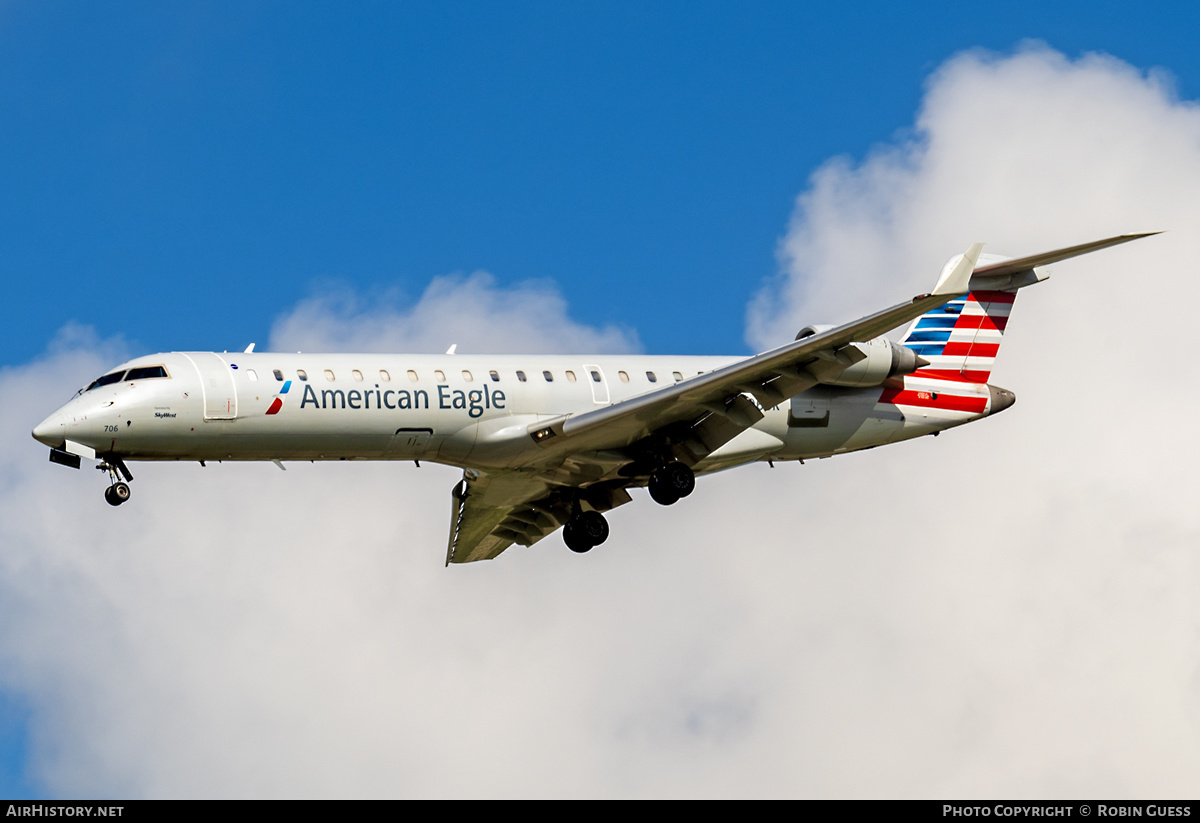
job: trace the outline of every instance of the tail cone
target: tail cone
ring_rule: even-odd
[[[1015,394],[1008,390],[989,384],[988,388],[990,396],[989,416],[998,413],[1012,406],[1015,402]]]

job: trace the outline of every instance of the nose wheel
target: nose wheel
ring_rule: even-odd
[[[104,495],[106,502],[113,506],[118,506],[129,500],[132,493],[127,481],[132,481],[132,475],[123,461],[119,459],[108,459],[100,462],[96,468],[109,474],[110,486],[105,490]]]
[[[118,506],[125,502],[130,498],[131,492],[129,485],[124,482],[117,482],[107,488],[104,493],[105,500],[112,506]]]

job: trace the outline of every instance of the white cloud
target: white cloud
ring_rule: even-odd
[[[36,776],[66,796],[446,795],[1193,796],[1200,767],[1196,660],[1200,659],[1194,426],[1189,311],[1194,304],[1200,120],[1161,80],[1103,56],[1070,61],[1040,46],[1010,56],[960,55],[934,76],[912,137],[857,163],[836,160],[816,173],[783,244],[789,269],[752,311],[751,339],[777,342],[808,322],[844,320],[929,288],[943,260],[977,238],[1016,255],[1144,227],[1172,233],[1060,265],[1053,280],[1021,295],[995,377],[1020,397],[1005,415],[942,436],[803,466],[755,467],[703,480],[694,496],[667,510],[639,499],[613,514],[611,542],[581,559],[552,539],[470,568],[441,568],[453,469],[382,464],[135,466],[134,501],[116,512],[102,502],[99,479],[50,465],[26,433],[62,390],[121,358],[60,344],[42,362],[0,373],[1,419],[0,685],[30,697]],[[414,308],[378,310],[322,297],[279,321],[272,343],[281,348],[548,349],[565,339],[587,348],[636,349],[630,334],[570,322],[560,297],[532,286],[506,290],[481,277],[436,283]],[[538,325],[512,327],[534,305]]]
[[[1074,61],[1035,43],[1008,57],[969,52],[950,61],[933,76],[913,134],[858,163],[837,159],[815,173],[780,247],[786,271],[751,307],[750,339],[765,345],[812,321],[839,322],[930,288],[943,261],[975,240],[990,241],[989,251],[1026,254],[1129,231],[1166,228],[1170,233],[1053,267],[1054,278],[1020,296],[993,380],[1018,391],[1018,405],[997,419],[926,442],[830,464],[833,478],[821,488],[856,489],[874,530],[873,564],[901,552],[904,567],[868,585],[869,597],[887,601],[902,585],[914,594],[905,608],[864,607],[896,642],[897,663],[924,681],[882,676],[882,686],[857,693],[881,733],[906,729],[913,739],[894,792],[943,795],[1189,795],[1200,758],[1195,664],[1200,613],[1190,595],[1200,578],[1193,554],[1199,534],[1190,456],[1198,452],[1191,410],[1199,399],[1189,356],[1198,286],[1189,270],[1200,249],[1193,227],[1200,222],[1200,116],[1194,103],[1176,100],[1168,80],[1097,54]],[[853,547],[871,540],[849,521],[817,543]],[[895,756],[904,743],[899,736],[879,751]],[[847,777],[843,790],[881,783]],[[881,470],[890,481],[866,485],[863,479]],[[862,673],[880,677],[881,662]]]
[[[550,283],[526,282],[510,288],[500,288],[491,274],[479,270],[467,277],[447,275],[435,278],[414,306],[404,307],[395,294],[367,296],[334,288],[304,301],[274,324],[271,345],[276,350],[383,352],[440,352],[457,343],[459,353],[532,353],[557,352],[614,353],[637,351],[641,348],[633,331],[614,327],[594,328],[570,319],[565,301]]]
[[[932,286],[944,261],[976,240],[988,243],[987,252],[1020,254],[1130,231],[1174,229],[1174,235],[1114,253],[1121,261],[1141,266],[1150,256],[1189,246],[1187,230],[1198,201],[1186,182],[1198,163],[1195,141],[1200,129],[1200,113],[1194,103],[1175,100],[1170,83],[1159,73],[1143,74],[1110,56],[1090,55],[1073,62],[1039,44],[1030,44],[1011,57],[970,51],[949,61],[933,75],[913,132],[895,143],[878,147],[861,164],[839,157],[819,169],[798,201],[792,224],[780,247],[786,274],[751,307],[750,337],[760,347],[794,334],[798,326],[813,322],[811,311],[830,312],[827,323]],[[1098,258],[1070,265],[1093,266]]]

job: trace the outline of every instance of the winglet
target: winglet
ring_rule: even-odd
[[[941,277],[931,295],[952,295],[968,293],[970,280],[975,268],[976,263],[983,247],[983,243],[974,243],[959,259],[952,269],[948,266],[944,268]]]

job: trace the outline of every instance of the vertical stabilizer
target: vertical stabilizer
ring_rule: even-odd
[[[910,327],[900,342],[928,361],[929,365],[917,371],[914,375],[987,384],[1016,296],[1016,291],[987,291],[977,290],[955,299],[920,317]]]

